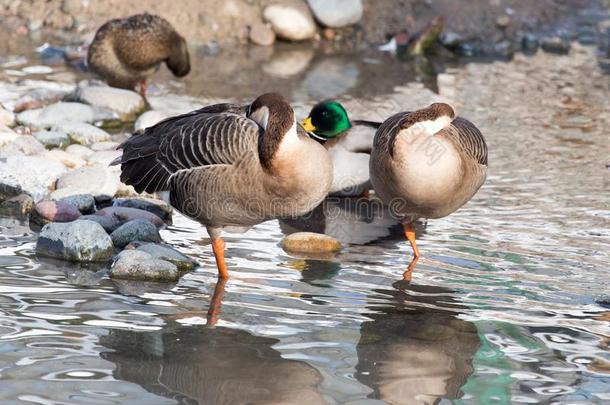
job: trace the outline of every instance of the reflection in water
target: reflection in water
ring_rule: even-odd
[[[221,327],[215,328],[174,325],[155,332],[140,332],[125,330],[111,330],[109,335],[101,338],[101,345],[113,350],[102,354],[103,358],[116,364],[115,378],[136,383],[150,392],[173,399],[182,404],[244,404],[248,403],[317,404],[325,403],[316,389],[321,380],[319,372],[304,362],[282,358],[279,352],[271,347],[279,341],[275,339],[254,336],[244,331]]]
[[[462,395],[460,388],[465,384],[468,377],[473,371],[472,360],[480,344],[476,326],[472,323],[458,319],[455,311],[460,307],[447,289],[441,287],[423,286],[410,286],[404,289],[390,291],[380,290],[376,292],[392,296],[393,306],[373,306],[378,313],[371,315],[372,320],[364,322],[361,327],[361,336],[357,348],[358,359],[356,379],[374,390],[372,396],[392,404],[427,404],[436,403],[442,398],[456,399]]]

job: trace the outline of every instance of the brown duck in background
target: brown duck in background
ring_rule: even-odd
[[[99,28],[88,50],[87,61],[90,70],[106,80],[110,86],[128,89],[134,89],[139,82],[140,92],[145,98],[146,90],[146,79],[159,68],[163,61],[176,77],[182,77],[188,74],[190,70],[190,60],[186,41],[172,26],[168,21],[158,16],[145,13],[135,15],[122,19],[114,19],[107,22]]]

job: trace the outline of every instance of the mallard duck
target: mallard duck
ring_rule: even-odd
[[[414,252],[414,257],[404,276],[409,279],[420,255],[415,240],[413,222],[419,218],[440,218],[451,214],[470,200],[485,181],[487,168],[487,145],[481,133],[474,124],[464,118],[456,117],[453,107],[444,103],[436,103],[420,110],[395,114],[382,123],[375,136],[370,162],[371,182],[376,193],[402,221],[406,236]]]
[[[315,139],[326,147],[333,161],[333,184],[330,191],[330,195],[341,196],[359,196],[367,192],[370,188],[369,167],[369,160],[375,131],[382,123],[362,120],[350,121],[346,109],[338,101],[328,100],[315,105],[301,125]]]
[[[220,279],[229,278],[224,259],[225,244],[221,237],[221,230],[244,231],[254,225],[270,219],[302,215],[316,207],[326,196],[332,182],[332,163],[325,149],[297,127],[294,112],[289,103],[279,94],[269,93],[258,97],[251,105],[218,104],[165,120],[130,138],[119,146],[124,154],[112,163],[121,165],[121,181],[134,187],[136,191],[156,192],[169,191],[170,204],[187,216],[205,225],[210,236]]]
[[[190,70],[190,60],[186,41],[172,26],[168,21],[158,16],[145,13],[135,15],[122,19],[114,19],[107,22],[98,29],[88,50],[87,61],[90,70],[108,82],[110,86],[128,89],[134,89],[136,85],[140,83],[140,92],[144,97],[146,92],[146,78],[156,71],[163,61],[176,77],[182,77],[188,74]]]

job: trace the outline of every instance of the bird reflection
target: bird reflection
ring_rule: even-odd
[[[361,335],[357,348],[358,361],[356,379],[374,390],[370,397],[382,400],[390,404],[437,404],[442,398],[453,399],[459,398],[462,394],[460,390],[473,370],[472,360],[480,344],[475,324],[456,318],[461,307],[447,288],[428,286],[410,286],[405,282],[399,282],[397,290],[375,290],[380,294],[391,297],[391,305],[369,307],[377,312],[370,316],[372,320],[364,322],[361,327]]]
[[[101,344],[111,350],[102,354],[103,358],[116,364],[114,378],[135,383],[155,394],[176,400],[179,404],[232,404],[272,403],[283,404],[321,404],[325,402],[316,388],[322,379],[320,373],[305,362],[285,359],[271,347],[279,341],[271,338],[254,336],[245,331],[220,327],[214,328],[173,324],[158,331],[146,332],[114,329],[100,340]]]

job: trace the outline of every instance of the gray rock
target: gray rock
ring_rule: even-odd
[[[180,273],[175,265],[167,261],[152,258],[152,256],[146,252],[135,250],[126,250],[117,255],[109,274],[111,278],[147,281],[169,282],[179,280]]]
[[[105,86],[87,86],[78,89],[78,97],[81,102],[91,105],[110,110],[116,113],[121,121],[130,121],[134,120],[138,113],[142,112],[145,108],[145,104],[143,99],[137,92]]]
[[[115,199],[113,205],[117,207],[125,207],[134,208],[150,212],[161,218],[165,222],[171,222],[173,209],[166,201],[155,199],[142,197],[140,198],[123,198]]]
[[[67,171],[65,166],[57,162],[36,157],[24,156],[9,156],[5,158],[0,158],[0,189],[12,188],[14,190],[20,190],[18,194],[25,193],[29,195],[36,201],[42,199],[49,191],[59,177]]]
[[[27,110],[17,114],[17,122],[29,127],[38,128],[43,128],[60,127],[67,123],[90,123],[100,121],[109,120],[115,118],[112,112],[99,109],[86,104],[70,102],[60,102],[38,109]]]
[[[362,18],[363,10],[362,0],[308,0],[309,5],[312,10],[315,17],[323,26],[334,28],[339,28],[355,24]]]
[[[11,155],[19,155],[34,156],[42,154],[46,152],[44,145],[38,141],[35,137],[28,135],[20,135],[15,138],[12,142],[2,147],[3,153]]]
[[[570,49],[570,43],[566,40],[559,37],[546,37],[541,42],[541,46],[543,50],[550,53],[561,54],[568,54]]]
[[[93,195],[96,200],[104,200],[114,197],[118,189],[118,185],[116,177],[110,170],[100,165],[94,165],[80,168],[65,174],[58,179],[57,184],[57,189],[70,188],[73,190],[77,190],[81,193]]]
[[[102,226],[105,231],[110,234],[123,224],[119,219],[113,216],[86,215],[84,215],[78,219],[81,220],[85,220],[95,222]]]
[[[455,49],[459,47],[464,41],[463,37],[459,34],[453,31],[444,31],[440,37],[440,41],[442,45],[449,49]]]
[[[521,40],[521,44],[523,49],[528,52],[536,52],[539,46],[539,41],[537,36],[533,34],[529,33],[525,33],[527,34],[524,34]]]
[[[38,131],[33,133],[33,136],[42,144],[47,148],[52,148],[57,147],[62,148],[68,146],[70,143],[70,138],[66,133],[57,131]]]
[[[292,0],[274,4],[267,5],[263,12],[264,19],[271,24],[274,32],[281,38],[292,41],[299,41],[313,38],[316,33],[316,26],[310,11],[306,5],[300,1]]]
[[[143,219],[135,219],[137,220],[130,221],[122,225],[114,231],[110,235],[115,246],[121,248],[134,241],[153,242],[160,242],[161,238],[155,225],[148,221]]]
[[[70,205],[74,207],[83,214],[89,214],[95,211],[95,201],[94,197],[90,194],[77,194],[75,195],[68,196],[58,199],[57,201]]]
[[[149,254],[155,259],[159,259],[171,262],[177,266],[178,270],[182,273],[191,271],[199,265],[194,259],[190,258],[177,250],[165,244],[141,242],[137,241],[129,244],[125,249],[133,249],[145,252]]]
[[[134,131],[138,132],[143,130],[149,127],[153,126],[159,122],[174,115],[170,112],[161,110],[151,110],[145,112],[138,117],[134,125]]]
[[[104,130],[87,123],[73,122],[58,124],[54,126],[55,130],[67,133],[71,140],[76,143],[84,145],[89,145],[95,143],[108,141],[111,139],[109,134]]]
[[[114,250],[111,238],[99,224],[91,221],[86,221],[79,220],[67,223],[52,223],[48,224],[43,227],[36,244],[36,253],[40,255],[72,261],[94,262],[107,261],[112,257]]]
[[[34,206],[33,199],[29,195],[25,194],[20,194],[20,195],[10,198],[4,201],[0,202],[0,216],[24,216],[29,214],[32,210]]]

